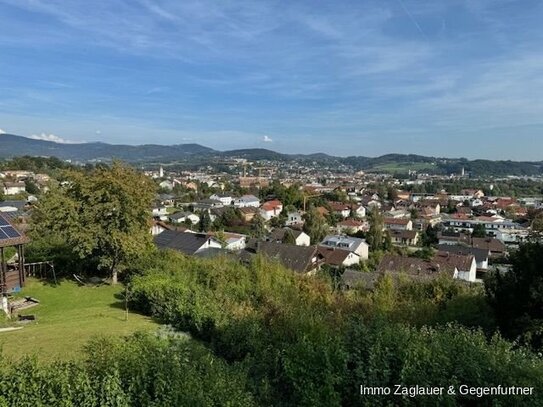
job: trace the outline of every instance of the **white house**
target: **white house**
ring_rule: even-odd
[[[227,206],[232,204],[233,199],[231,195],[225,194],[214,194],[210,196],[209,199],[219,201],[224,205]]]
[[[310,246],[310,236],[305,233],[305,232],[288,228],[278,228],[273,230],[270,236],[270,240],[279,243],[283,243],[287,233],[291,233],[294,239],[295,245],[300,246]]]
[[[319,254],[321,254],[324,260],[325,264],[335,267],[347,267],[359,264],[361,259],[357,253],[351,251],[333,247],[329,247],[319,246],[318,248]]]
[[[157,217],[161,220],[166,221],[167,219],[167,208],[164,206],[157,206],[152,209],[152,216],[156,218]]]
[[[200,221],[200,217],[198,215],[188,212],[177,212],[168,216],[169,221],[176,224],[185,223],[186,221],[190,221],[193,225],[198,223]]]
[[[287,217],[286,223],[284,223],[288,226],[300,225],[304,223],[303,217],[303,213],[299,211],[294,211],[292,212],[288,212]]]
[[[330,235],[325,237],[321,243],[319,243],[319,246],[337,248],[350,251],[356,253],[362,260],[367,260],[369,255],[369,245],[363,239],[346,236],[338,235]]]
[[[273,218],[274,217],[279,216],[283,209],[283,204],[278,200],[271,200],[273,201],[268,201],[262,204],[261,211],[261,215],[265,220],[269,220]]]
[[[242,234],[233,233],[227,232],[223,232],[222,235],[223,240],[222,243],[224,249],[231,251],[237,251],[245,249],[247,240],[247,236]],[[212,233],[208,233],[208,236],[214,237],[216,239],[220,238],[218,234],[214,232],[210,232]]]
[[[362,218],[366,216],[366,209],[363,205],[359,205],[355,204],[353,205],[352,206],[352,211],[355,216]]]
[[[17,195],[17,194],[26,192],[26,187],[24,182],[4,182],[3,185],[3,194],[6,195]]]
[[[233,205],[239,208],[252,207],[258,208],[260,205],[260,199],[253,195],[243,195],[243,196],[234,200]]]
[[[384,226],[386,229],[393,230],[412,230],[413,228],[413,223],[410,219],[400,218],[385,218],[384,221]]]
[[[173,184],[171,181],[167,180],[160,182],[159,185],[160,188],[170,191],[173,190],[174,185]]]

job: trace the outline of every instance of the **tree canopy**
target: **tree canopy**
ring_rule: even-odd
[[[54,187],[43,196],[32,215],[32,235],[39,239],[51,236],[64,238],[73,251],[82,259],[90,257],[96,259],[99,268],[110,271],[114,284],[117,279],[117,273],[128,267],[128,262],[151,246],[151,236],[149,232],[150,207],[154,196],[154,188],[152,182],[147,177],[131,168],[115,162],[111,167],[96,168],[89,172],[69,171],[65,176],[66,181],[62,185]]]

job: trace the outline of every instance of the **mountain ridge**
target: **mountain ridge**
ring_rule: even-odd
[[[220,151],[195,143],[167,145],[151,144],[136,145],[110,144],[103,142],[96,142],[72,144],[66,144],[43,140],[38,140],[12,134],[0,134],[0,159],[26,155],[35,156],[53,156],[65,160],[88,162],[97,161],[109,161],[113,159],[119,159],[131,162],[160,162],[165,163],[181,160],[189,160],[202,162],[216,158],[245,158],[249,160],[278,160],[282,161],[301,160],[321,162],[335,162],[350,166],[357,170],[364,170],[397,173],[408,173],[411,169],[423,172],[447,174],[459,172],[463,169],[476,175],[543,175],[543,162],[539,161],[484,160],[485,159],[447,158],[431,157],[420,155],[391,153],[376,157],[355,156],[341,157],[332,156],[324,153],[300,154],[286,154],[263,148],[251,148]]]

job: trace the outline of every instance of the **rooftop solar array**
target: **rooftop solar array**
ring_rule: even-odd
[[[23,236],[1,215],[0,216],[0,241],[5,240],[19,238]]]

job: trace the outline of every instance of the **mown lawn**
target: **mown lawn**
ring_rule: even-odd
[[[154,330],[159,326],[150,318],[139,314],[129,313],[127,321],[123,300],[115,297],[123,293],[123,285],[113,286],[106,285],[96,287],[78,286],[75,282],[64,280],[55,286],[31,279],[27,283],[20,295],[34,297],[40,301],[40,305],[21,311],[23,315],[33,314],[37,316],[37,321],[25,326],[22,330],[11,332],[0,333],[0,345],[5,356],[17,358],[25,354],[35,354],[39,359],[46,360],[57,358],[67,359],[77,357],[82,346],[92,337],[96,335],[126,335],[139,330]]]

